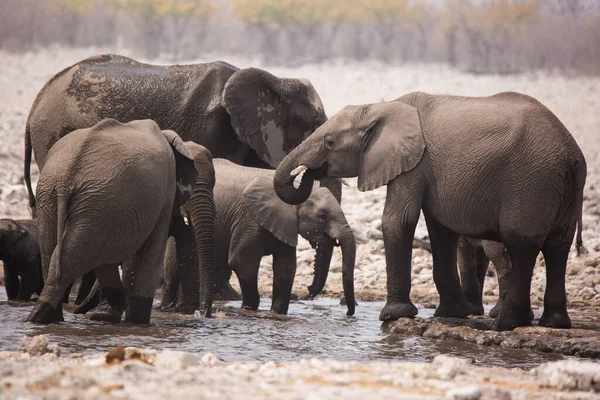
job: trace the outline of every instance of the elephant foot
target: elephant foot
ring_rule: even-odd
[[[120,323],[121,321],[123,311],[123,307],[114,308],[104,299],[94,310],[94,312],[90,314],[90,320],[97,321],[101,321],[115,323]],[[124,301],[123,304],[124,307]]]
[[[152,297],[147,298],[138,296],[132,296],[130,300],[127,308],[125,321],[130,323],[137,324],[149,324],[152,307],[153,299]]]
[[[390,302],[388,301],[380,313],[379,318],[380,321],[385,321],[396,320],[402,317],[413,317],[418,314],[418,310],[411,301],[405,302],[396,301]]]
[[[497,318],[498,316],[501,312],[503,307],[503,303],[502,300],[499,300],[494,307],[490,310],[489,315],[492,318]],[[532,309],[530,307],[529,314],[529,319],[532,320],[534,319],[534,313]]]
[[[186,304],[179,304],[175,307],[175,311],[178,313],[187,315],[194,314],[195,312],[198,308],[192,305]]]
[[[74,309],[73,314],[85,314],[99,305],[101,300],[101,295],[100,290],[97,290],[92,293],[81,303]]]
[[[572,327],[571,321],[566,310],[553,310],[545,308],[542,316],[539,321],[539,325],[545,327],[563,329],[568,329]]]
[[[484,308],[482,304],[467,303],[469,304],[469,315],[476,315],[474,316],[484,315]]]
[[[496,329],[499,331],[503,331],[512,330],[517,327],[524,326],[532,326],[531,318],[529,318],[529,313],[527,309],[519,310],[518,308],[510,307],[504,305],[501,310],[497,318],[497,324]]]
[[[464,298],[461,297],[457,300],[453,299],[449,300],[448,299],[440,301],[440,305],[436,309],[434,313],[434,317],[466,318],[465,317],[472,313],[471,306]],[[482,307],[481,314],[474,314],[477,315],[483,315],[483,305]]]
[[[237,301],[242,300],[242,296],[227,282],[225,284],[216,288],[215,289],[214,299],[218,301]]]
[[[40,324],[48,324],[56,322],[65,321],[62,312],[62,307],[56,308],[46,302],[38,301],[25,321]]]
[[[174,311],[176,308],[176,301],[166,302],[163,301],[157,308],[157,310],[164,311]]]
[[[492,318],[497,318],[500,313],[501,313],[502,309],[502,301],[498,301],[494,307],[490,310],[489,315]]]

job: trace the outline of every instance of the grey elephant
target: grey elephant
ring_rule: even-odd
[[[503,242],[511,262],[507,292],[496,325],[500,331],[530,324],[530,287],[533,268],[540,250],[546,261],[547,283],[543,314],[539,322],[542,326],[567,328],[572,325],[566,309],[565,271],[568,254],[577,228],[576,248],[582,247],[581,226],[583,191],[587,172],[585,159],[573,137],[553,113],[535,99],[519,93],[507,92],[480,98],[436,95],[414,92],[390,102],[346,107],[331,118],[283,160],[274,176],[274,187],[280,198],[291,204],[302,203],[310,194],[314,178],[358,176],[358,189],[365,192],[387,184],[387,197],[382,219],[387,270],[387,302],[379,317],[384,321],[417,315],[417,310],[410,300],[412,242],[420,211],[424,213],[432,248],[434,281],[440,296],[440,303],[435,312],[436,316],[465,317],[470,309],[461,290],[457,269],[457,242],[459,236]]]
[[[273,293],[271,311],[282,314],[287,314],[296,268],[296,249],[298,233],[307,239],[313,247],[334,244],[341,246],[343,261],[343,287],[348,306],[348,315],[354,315],[354,296],[353,275],[356,247],[354,237],[339,203],[327,188],[316,189],[306,201],[298,206],[288,205],[278,198],[273,188],[274,171],[241,166],[224,159],[215,159],[216,183],[214,193],[217,218],[215,223],[216,261],[218,268],[229,268],[236,273],[242,290],[242,307],[254,310],[258,308],[260,300],[257,283],[260,261],[264,255],[273,255]],[[327,271],[330,261],[317,259],[317,269]],[[186,207],[193,207],[193,198]],[[196,145],[187,143],[191,150]],[[326,262],[322,267],[318,262]],[[195,211],[191,210],[192,218]]]
[[[40,235],[40,247],[45,284],[39,299],[26,320],[45,324],[62,320],[61,296],[69,285],[87,272],[94,270],[103,292],[114,310],[122,311],[126,309],[126,320],[133,323],[149,323],[155,288],[160,277],[170,220],[192,195],[198,174],[192,158],[183,142],[174,131],[163,130],[152,120],[134,121],[124,124],[112,119],[106,119],[90,128],[75,131],[58,141],[49,152],[46,166],[41,173],[38,185],[38,219]],[[126,260],[131,260],[131,284],[125,304],[125,291],[116,267]]]
[[[312,84],[306,80],[277,77],[263,70],[252,68],[240,69],[223,62],[168,66],[159,66],[141,63],[126,57],[108,54],[89,58],[64,69],[49,80],[36,97],[27,120],[25,136],[25,156],[24,175],[29,194],[29,203],[34,216],[36,206],[30,178],[31,155],[33,150],[40,172],[45,167],[48,151],[59,139],[75,129],[88,128],[104,118],[114,118],[122,122],[149,118],[155,120],[161,128],[176,131],[184,141],[192,141],[206,147],[214,157],[227,158],[239,164],[275,168],[285,155],[316,129],[326,118],[322,103]],[[341,185],[336,179],[324,182],[340,202],[341,198]],[[180,266],[190,265],[182,261],[195,256],[189,253],[182,253],[188,246],[177,253]],[[208,305],[213,299],[201,298],[201,307],[205,315],[211,314]],[[193,299],[186,303],[187,310],[197,308]],[[178,232],[182,241],[191,242],[193,237],[182,238],[186,231]],[[325,255],[332,253],[332,248],[319,250]],[[193,270],[184,272],[184,276],[194,274]],[[203,281],[214,281],[213,275]]]
[[[6,292],[8,300],[29,301],[34,293],[40,294],[43,286],[43,282],[40,253],[38,241],[37,223],[31,220],[0,219],[0,258],[3,262],[5,285]]]

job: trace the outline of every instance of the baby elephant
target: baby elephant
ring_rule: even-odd
[[[216,183],[214,193],[217,219],[215,224],[216,250],[216,265],[220,268],[228,265],[237,275],[242,291],[242,308],[257,310],[260,299],[257,283],[261,258],[266,255],[273,255],[273,292],[271,310],[280,314],[287,314],[296,268],[296,249],[298,233],[308,240],[313,247],[334,243],[341,247],[343,260],[343,286],[348,308],[347,315],[353,315],[355,310],[353,275],[356,249],[355,240],[340,205],[328,189],[322,188],[313,191],[307,201],[297,206],[289,205],[280,200],[275,193],[273,186],[274,171],[240,166],[223,159],[216,159],[214,163],[216,174]]]
[[[135,323],[149,323],[154,292],[160,278],[166,242],[171,216],[189,197],[195,185],[197,174],[194,163],[183,142],[174,131],[161,131],[156,122],[149,120],[134,121],[124,124],[112,119],[106,119],[90,128],[77,130],[60,139],[51,149],[37,186],[41,260],[45,284],[38,301],[28,317],[28,322],[49,323],[62,319],[61,297],[71,283],[93,269],[112,308],[121,312],[126,308],[126,320]],[[133,258],[132,283],[126,305],[124,289],[116,267],[124,261]]]
[[[0,222],[0,258],[3,262],[4,268],[5,286],[8,300],[12,300],[29,301],[33,293],[41,294],[43,283],[41,261],[38,240],[37,225],[35,221],[29,220],[24,220],[2,219]]]

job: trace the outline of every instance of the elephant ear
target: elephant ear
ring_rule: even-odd
[[[198,174],[195,165],[193,156],[181,138],[173,130],[163,130],[162,132],[164,136],[170,144],[175,156],[176,166],[176,185],[177,187],[174,208],[176,211],[189,200],[195,187]]]
[[[243,190],[244,204],[247,211],[255,222],[273,234],[276,238],[289,245],[294,247],[297,245],[298,235],[297,207],[284,202],[277,196],[273,186],[273,179],[265,176],[254,178]]]
[[[363,148],[358,178],[358,190],[363,191],[373,190],[386,184],[397,176],[414,168],[420,161],[425,149],[425,145],[419,115],[417,109],[403,102],[388,102],[370,105],[366,111],[364,119],[368,126],[366,130],[366,143]]]
[[[221,103],[230,116],[231,124],[240,140],[250,146],[262,160],[268,163],[271,167],[276,168],[283,158],[304,139],[310,135],[325,119],[320,100],[313,87],[306,82],[298,79],[281,79],[263,70],[252,68],[246,68],[235,72],[228,80],[225,86]]]

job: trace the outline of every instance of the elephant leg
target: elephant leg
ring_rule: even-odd
[[[165,256],[164,277],[161,304],[161,309],[170,309],[175,307],[178,299],[177,296],[180,281],[179,276],[179,272],[177,260],[177,253],[175,240],[174,236],[170,236],[167,241]]]
[[[554,246],[546,244],[542,250],[546,265],[546,286],[544,300],[544,309],[543,314],[539,321],[539,325],[554,328],[571,328],[572,326],[570,318],[567,311],[567,301],[565,287],[565,275],[567,262],[570,246]]]
[[[461,289],[457,266],[457,253],[458,235],[448,229],[440,224],[434,219],[425,214],[425,218],[430,238],[433,261],[433,278],[440,297],[440,304],[434,312],[434,316],[441,317],[456,317],[460,318],[468,316],[470,312],[470,307],[465,298]]]
[[[498,242],[484,241],[483,244],[483,248],[487,256],[491,261],[495,269],[497,277],[499,290],[499,299],[495,306],[490,310],[489,315],[492,318],[496,318],[501,312],[506,295],[509,283],[508,281],[511,267],[510,258],[503,244]],[[530,318],[533,319],[533,313],[531,310],[530,314]]]
[[[86,298],[74,309],[73,314],[85,314],[99,305],[101,301],[101,293],[100,284],[95,278],[95,273],[94,276],[94,283]]]
[[[136,324],[149,324],[154,296],[154,294],[160,280],[161,272],[164,266],[164,258],[169,224],[171,209],[166,206],[162,211],[158,221],[154,229],[146,241],[136,253],[129,274],[128,280],[133,281],[129,289],[125,287],[126,293],[128,293],[128,301],[125,321]]]
[[[75,301],[75,305],[79,305],[83,303],[83,302],[91,292],[94,285],[96,281],[96,275],[94,271],[90,271],[84,275],[81,279],[80,285],[79,287],[77,296]]]
[[[242,299],[241,295],[231,286],[230,282],[230,278],[232,273],[231,269],[227,266],[219,266],[215,273],[215,295],[214,299],[221,301],[238,301]]]
[[[482,299],[483,284],[489,261],[484,252],[481,246],[473,243],[468,239],[461,236],[458,241],[457,261],[460,274],[460,281],[462,292],[469,305],[471,315],[483,315],[484,311]]]
[[[119,323],[126,305],[125,292],[119,275],[118,264],[105,264],[98,267],[94,271],[100,285],[102,298],[106,300],[107,304],[102,301],[90,316],[90,320]]]
[[[3,266],[4,272],[5,287],[8,300],[18,299],[20,288],[20,280],[17,271],[16,267],[13,263],[4,262]]]
[[[58,258],[59,252],[54,251],[50,259],[50,263],[46,277],[45,285],[39,298],[26,320],[26,321],[41,324],[48,324],[64,320],[62,309],[62,299],[66,290],[69,286],[77,277],[72,275],[76,269],[75,266],[69,265],[69,258],[63,251],[62,258],[62,275],[59,282],[56,281],[56,273],[59,262]]]
[[[412,244],[420,213],[420,203],[416,203],[410,198],[405,198],[410,195],[404,190],[395,190],[388,184],[388,192],[382,218],[382,226],[386,259],[387,291],[387,301],[379,316],[380,321],[396,320],[401,317],[412,317],[418,314],[418,310],[410,300],[412,251]]]
[[[530,290],[532,275],[539,249],[533,246],[526,246],[520,245],[518,244],[506,245],[511,262],[511,267],[506,295],[501,311],[497,318],[497,327],[499,331],[507,330],[511,330],[519,326],[528,326],[532,324],[529,315],[531,309],[530,298]]]
[[[279,314],[287,314],[289,306],[291,294],[297,266],[296,259],[296,247],[286,246],[279,252],[273,254],[273,289],[271,310]]]

